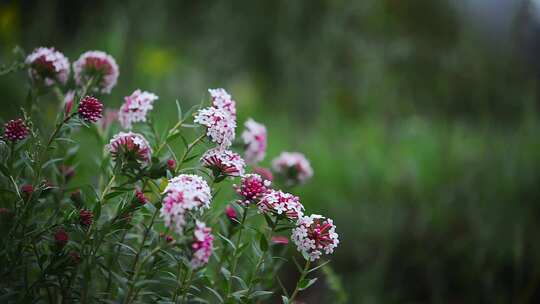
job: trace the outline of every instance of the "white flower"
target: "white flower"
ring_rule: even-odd
[[[149,165],[151,158],[152,150],[149,143],[141,134],[130,132],[120,132],[112,138],[107,146],[107,148],[115,161],[121,160],[124,161],[133,161],[145,166]]]
[[[222,148],[226,148],[231,145],[235,137],[236,122],[231,116],[222,110],[214,107],[210,107],[199,110],[195,117],[194,122],[202,125],[207,128],[207,135]]]
[[[41,47],[36,49],[26,57],[25,62],[29,67],[28,73],[31,79],[36,82],[41,82],[46,86],[51,86],[56,83],[65,84],[68,79],[70,71],[70,67],[68,59],[60,52],[55,50],[54,48],[49,48]]]
[[[82,86],[86,85],[88,81],[92,78],[94,82],[93,85],[95,91],[103,93],[110,93],[113,87],[116,85],[119,74],[119,68],[114,58],[106,53],[101,51],[87,51],[80,56],[78,60],[73,63],[73,68],[75,76],[76,85]]]
[[[164,191],[165,196],[163,200],[163,204],[160,213],[165,222],[165,225],[175,230],[179,234],[183,234],[183,229],[186,224],[186,218],[188,211],[197,211],[203,208],[209,208],[211,199],[211,191],[207,183],[200,177],[196,175],[183,174],[171,179]]]
[[[297,184],[303,184],[313,176],[313,170],[309,162],[302,153],[294,152],[282,152],[279,156],[272,161],[272,168],[276,173],[280,175],[285,179],[285,183],[290,186]]]
[[[302,216],[304,208],[300,202],[298,197],[293,195],[289,193],[285,193],[279,190],[269,190],[263,196],[257,205],[260,213],[284,214],[288,218],[293,220],[298,218]]]
[[[335,226],[332,220],[319,215],[313,214],[313,215],[300,217],[297,222],[297,227],[292,230],[291,240],[297,245],[297,249],[313,262],[323,254],[331,254],[339,243],[338,235],[335,231]]]
[[[223,150],[218,148],[214,148],[209,150],[202,156],[200,160],[203,166],[204,166],[217,171],[221,174],[228,176],[242,176],[244,173],[245,163],[239,154],[229,150]]]
[[[215,108],[223,110],[225,112],[235,120],[236,118],[236,103],[228,92],[222,88],[217,89],[208,89],[212,99],[212,104]]]
[[[120,108],[118,114],[118,119],[123,128],[127,129],[131,129],[133,123],[138,122],[145,122],[147,118],[147,114],[153,109],[153,102],[159,98],[158,96],[150,92],[144,91],[137,89],[130,96],[126,96],[124,104]]]
[[[242,138],[244,142],[245,146],[245,158],[247,163],[252,164],[258,163],[264,159],[266,153],[267,143],[267,131],[265,126],[249,118],[245,123],[245,129],[242,134]]]

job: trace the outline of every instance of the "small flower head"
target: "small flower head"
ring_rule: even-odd
[[[77,85],[82,86],[86,85],[89,80],[93,78],[93,86],[95,91],[108,94],[116,84],[119,73],[118,65],[113,57],[101,51],[89,51],[82,54],[77,61],[73,62],[73,68]]]
[[[71,90],[67,92],[64,97],[64,116],[66,116],[67,117],[71,112],[72,111],[75,100],[75,91]]]
[[[4,137],[8,140],[14,142],[20,141],[25,139],[28,135],[30,130],[26,125],[24,121],[24,120],[19,118],[15,120],[11,120],[6,123],[4,127]]]
[[[213,237],[211,233],[211,228],[207,227],[204,223],[197,220],[193,238],[193,243],[191,244],[192,254],[191,261],[191,265],[193,269],[198,268],[207,264],[211,255],[213,251]]]
[[[236,192],[241,198],[237,202],[243,205],[247,205],[251,203],[255,203],[262,198],[262,196],[268,192],[271,182],[263,179],[260,175],[256,174],[245,174],[241,179],[240,186],[236,185],[233,186]]]
[[[236,211],[235,210],[231,205],[227,205],[225,209],[225,213],[228,219],[229,218],[231,221],[236,222],[238,220]]]
[[[172,158],[167,160],[167,166],[169,170],[173,171],[177,168],[176,167],[177,164],[175,159]]]
[[[223,110],[213,107],[209,107],[204,109],[199,110],[195,117],[194,122],[202,125],[207,128],[207,135],[212,141],[216,143],[222,148],[226,148],[231,145],[235,137],[236,120],[233,118]]]
[[[107,148],[112,156],[114,161],[118,164],[126,165],[131,164],[137,167],[149,165],[151,158],[152,151],[150,145],[147,141],[141,134],[130,132],[121,132],[112,137]]]
[[[300,202],[299,197],[293,195],[289,193],[285,193],[279,190],[270,190],[263,196],[257,205],[261,213],[268,213],[276,215],[282,215],[288,218],[288,219],[295,220],[302,216],[304,208]]]
[[[21,190],[24,194],[28,196],[28,195],[33,194],[31,193],[35,190],[34,189],[33,185],[29,184],[25,184],[21,186]]]
[[[54,236],[55,242],[59,249],[63,248],[66,245],[69,240],[69,236],[67,232],[65,230],[61,229],[57,230]]]
[[[153,109],[153,105],[154,101],[158,99],[158,96],[152,93],[146,91],[142,91],[137,89],[129,96],[125,97],[125,102],[120,108],[118,112],[118,118],[123,128],[127,129],[131,129],[133,123],[138,122],[145,122],[147,118],[147,114]]]
[[[267,131],[265,126],[257,122],[250,118],[245,123],[245,128],[246,128],[242,134],[242,138],[244,142],[245,146],[245,154],[246,162],[250,164],[254,164],[259,162],[263,160],[265,156],[266,152],[267,144]]]
[[[332,220],[316,214],[309,216],[303,216],[298,219],[297,223],[297,227],[292,230],[292,241],[296,244],[299,251],[310,260],[313,261],[317,260],[322,254],[331,254],[337,246],[339,244],[338,235],[335,231],[335,226]]]
[[[202,156],[200,160],[203,166],[209,168],[213,170],[215,176],[240,176],[244,174],[245,165],[244,161],[239,154],[229,150],[223,150],[218,148],[214,148],[209,150]]]
[[[103,109],[103,105],[96,97],[86,96],[80,101],[78,109],[78,113],[80,118],[89,123],[94,123],[98,121],[98,120],[102,118]]]
[[[144,191],[143,193],[140,189],[136,189],[135,196],[137,202],[141,205],[143,205],[149,202],[148,198],[144,195]]]
[[[234,119],[236,119],[236,103],[231,96],[226,90],[222,88],[216,89],[208,89],[212,99],[212,103],[213,107],[217,108],[222,110],[228,114]]]
[[[82,226],[87,227],[91,225],[93,221],[93,212],[87,209],[81,209],[79,213],[79,221]]]
[[[295,152],[282,152],[277,158],[272,161],[272,167],[274,171],[285,179],[285,183],[290,186],[298,184],[303,184],[313,176],[313,170],[309,162],[302,153]]]
[[[64,84],[67,82],[70,70],[69,60],[60,52],[52,48],[41,47],[36,49],[30,54],[26,58],[25,62],[29,67],[28,73],[32,81],[48,86],[52,86],[56,83],[60,84]]]
[[[205,208],[209,208],[212,196],[210,188],[206,182],[200,177],[196,175],[184,174],[171,179],[164,191],[165,195],[160,213],[167,227],[174,229],[177,233],[182,234],[184,226],[186,225],[186,218],[188,211],[196,211]]]

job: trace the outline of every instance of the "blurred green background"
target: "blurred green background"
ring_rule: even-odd
[[[237,100],[240,124],[249,117],[266,124],[269,131],[269,150],[265,165],[282,150],[302,151],[310,159],[316,174],[311,182],[297,191],[308,211],[324,214],[335,219],[341,243],[333,257],[333,267],[341,278],[351,303],[540,303],[540,160],[538,95],[540,35],[540,7],[537,1],[422,0],[306,1],[44,1],[0,1],[0,63],[7,64],[13,59],[12,49],[18,44],[28,52],[39,46],[55,46],[73,61],[85,50],[98,49],[113,54],[121,68],[118,86],[102,100],[109,107],[117,107],[136,87],[159,94],[153,117],[172,124],[175,118],[175,98],[187,107],[207,98],[206,88],[225,87]],[[0,78],[1,121],[15,117],[28,89],[24,71]],[[80,172],[92,176],[93,156],[102,152],[90,135],[83,132],[78,138],[82,145]],[[333,293],[317,288],[304,298],[309,303],[336,303]],[[53,119],[56,104],[43,102],[43,110]],[[317,286],[325,287],[322,279]]]

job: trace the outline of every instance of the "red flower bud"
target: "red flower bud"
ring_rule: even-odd
[[[87,227],[91,225],[93,221],[93,215],[92,211],[86,209],[82,209],[81,211],[80,209],[79,216],[80,224],[83,226]]]
[[[57,245],[60,249],[64,247],[67,243],[69,241],[69,237],[68,233],[64,230],[62,229],[60,229],[55,233],[54,238]]]
[[[167,165],[169,169],[169,170],[174,171],[176,167],[177,163],[176,164],[176,160],[171,158],[167,160]]]

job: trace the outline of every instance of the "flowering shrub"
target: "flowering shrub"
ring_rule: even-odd
[[[28,71],[30,88],[28,103],[21,110],[21,116],[6,121],[0,145],[0,186],[0,228],[0,297],[7,302],[156,302],[251,303],[275,297],[286,303],[293,303],[299,292],[311,286],[317,278],[306,278],[326,263],[319,263],[321,257],[332,253],[339,243],[333,220],[319,215],[306,215],[300,197],[291,193],[296,185],[305,183],[314,174],[309,162],[302,154],[283,152],[273,163],[274,174],[262,166],[253,167],[265,159],[267,143],[267,127],[251,119],[247,120],[240,140],[236,142],[236,102],[225,89],[210,89],[207,108],[200,105],[184,114],[178,102],[178,122],[170,129],[159,133],[150,115],[158,95],[138,89],[128,96],[118,110],[104,109],[104,105],[119,76],[119,69],[113,57],[101,51],[86,51],[73,65],[74,82],[69,80],[70,66],[67,58],[54,48],[38,48],[18,65]],[[72,184],[72,177],[77,174],[78,145],[70,136],[82,128],[90,128],[98,135],[103,151],[93,179],[80,188]],[[52,91],[61,108],[54,126],[41,126],[39,103]],[[297,264],[300,276],[293,290],[281,283],[279,268],[288,261]],[[233,195],[223,204],[216,200],[220,189],[232,187]],[[285,251],[293,242],[306,263],[302,268],[292,253]],[[183,147],[178,149],[181,138]]]

